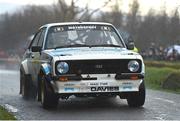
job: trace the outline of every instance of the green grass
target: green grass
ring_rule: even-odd
[[[163,81],[165,81],[170,74],[176,73],[180,73],[180,71],[178,69],[167,67],[152,67],[146,66],[146,71],[145,80],[147,88],[155,89],[158,90],[162,90],[171,92],[180,93],[180,89],[178,90],[163,89],[162,86]]]
[[[162,68],[166,67],[176,69],[180,69],[180,61],[172,61],[174,62],[168,61],[146,61],[144,62],[146,66],[151,67],[155,67]]]
[[[154,85],[161,86],[162,82],[172,73],[176,71],[176,69],[168,68],[167,67],[163,68],[151,67],[147,67],[146,65],[146,72],[145,79],[147,84],[149,84],[149,86]]]
[[[4,108],[0,106],[0,120],[16,120],[16,118],[11,114],[7,112]]]

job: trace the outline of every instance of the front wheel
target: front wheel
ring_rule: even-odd
[[[51,89],[47,83],[44,77],[42,77],[41,84],[41,103],[44,109],[55,108],[57,107],[59,98],[55,94]]]
[[[22,96],[24,99],[28,99],[31,97],[31,93],[30,90],[31,92],[30,88],[31,84],[30,86],[30,80],[29,76],[25,75],[21,70],[20,73],[20,94],[22,94]]]
[[[144,81],[143,81],[140,86],[139,88],[139,92],[135,93],[132,94],[128,96],[127,101],[129,106],[132,107],[140,107],[144,105],[145,101],[145,97],[146,93],[145,90],[145,86]]]

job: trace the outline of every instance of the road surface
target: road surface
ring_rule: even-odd
[[[146,102],[143,108],[129,108],[127,104],[126,100],[120,100],[119,97],[107,99],[89,98],[78,98],[72,97],[67,100],[60,100],[58,108],[53,110],[46,110],[42,108],[40,103],[36,101],[32,100],[27,101],[22,99],[22,98],[19,94],[19,72],[16,70],[0,70],[0,105],[4,106],[14,113],[15,116],[20,120],[26,119],[27,120],[50,120],[48,119],[55,120],[66,120],[64,119],[71,120],[105,120],[134,120],[132,119],[141,120],[180,120],[180,95],[176,94],[168,93],[159,91],[147,90]]]

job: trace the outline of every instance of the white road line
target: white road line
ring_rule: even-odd
[[[7,111],[14,113],[18,112],[18,109],[11,105],[7,104],[5,104],[4,107]]]
[[[174,101],[162,98],[155,98],[153,99],[159,100],[173,104],[175,104],[175,102]]]

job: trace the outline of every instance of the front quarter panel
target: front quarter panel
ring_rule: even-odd
[[[145,75],[145,65],[142,57],[139,53],[136,58],[141,60],[142,62],[142,68],[141,71],[142,69],[141,74]]]
[[[26,59],[22,61],[21,64],[20,69],[21,67],[21,69],[24,73],[25,74],[29,74],[28,61],[27,59]]]

